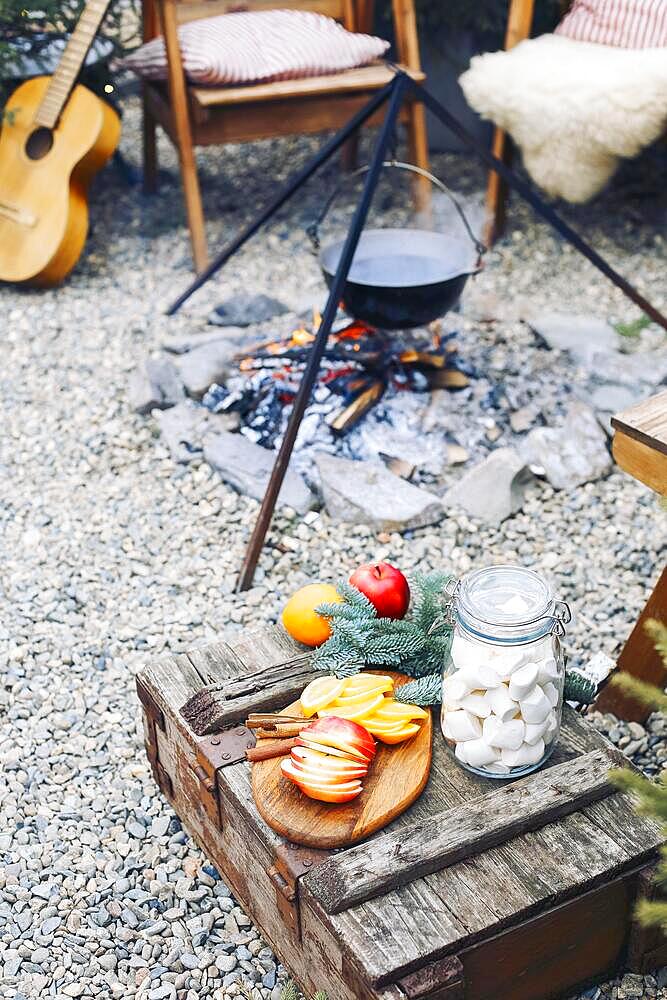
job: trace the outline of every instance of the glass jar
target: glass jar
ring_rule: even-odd
[[[504,778],[521,776],[539,768],[551,754],[559,736],[563,704],[564,660],[560,639],[571,616],[567,603],[556,601],[547,582],[535,572],[519,567],[500,565],[470,572],[458,582],[450,603],[454,629],[451,656],[443,671],[441,728],[450,749],[464,768],[483,777]]]

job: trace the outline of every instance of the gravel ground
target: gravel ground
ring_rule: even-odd
[[[235,576],[258,505],[226,488],[204,462],[174,466],[151,421],[131,414],[126,399],[127,373],[170,333],[199,329],[212,305],[238,289],[276,294],[295,306],[320,294],[317,267],[306,251],[303,230],[322,193],[316,184],[175,318],[166,320],[163,308],[190,277],[189,252],[172,152],[164,146],[165,181],[160,196],[146,201],[111,168],[100,179],[92,199],[93,230],[85,257],[67,285],[56,291],[1,290],[6,349],[0,374],[2,518],[0,620],[2,793],[0,799],[0,997],[143,997],[149,1000],[193,1000],[240,995],[244,982],[256,984],[255,995],[276,999],[285,974],[211,866],[186,836],[152,782],[144,754],[132,677],[147,657],[204,644],[220,632],[275,619],[287,594],[311,578],[335,579],[368,557],[386,558],[407,569],[447,567],[456,573],[493,561],[517,559],[546,572],[576,611],[568,645],[575,660],[600,650],[613,655],[641,608],[664,559],[664,519],[652,494],[620,472],[565,495],[546,488],[533,492],[522,512],[497,528],[481,527],[465,517],[448,515],[438,526],[403,535],[375,535],[364,526],[343,530],[321,515],[309,527],[282,512],[275,519],[253,589],[241,598],[233,594]],[[626,321],[636,318],[636,309],[514,199],[508,234],[484,275],[483,295],[495,297],[498,322],[479,326],[479,336],[502,352],[530,349],[514,309],[519,301]],[[650,157],[625,170],[611,190],[593,205],[565,212],[605,255],[664,309],[665,244],[659,233],[667,202],[658,188],[658,163]],[[296,140],[209,151],[200,158],[213,242],[232,232],[314,147],[314,140]],[[667,721],[655,715],[642,733],[607,716],[594,723],[653,775],[665,765]],[[581,995],[593,998],[667,997],[666,980],[628,976]],[[460,159],[439,156],[435,164],[448,181],[469,195],[480,194],[484,175]],[[121,148],[135,165],[139,146],[136,102],[129,101]],[[333,165],[325,172],[325,186],[336,178]],[[471,307],[467,330],[476,329]]]

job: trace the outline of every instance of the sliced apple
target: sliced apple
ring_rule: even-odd
[[[283,775],[293,780],[313,782],[317,784],[336,784],[345,783],[352,780],[359,780],[366,776],[369,769],[365,766],[354,766],[351,761],[348,771],[335,771],[326,769],[323,765],[314,765],[310,766],[299,762],[292,757],[282,762],[281,767]]]
[[[345,680],[330,676],[316,678],[303,691],[300,698],[301,707],[305,717],[310,718],[321,709],[330,705],[344,692]]]
[[[337,705],[322,710],[318,713],[321,719],[332,717],[336,717],[341,719],[360,722],[373,713],[384,701],[384,695],[380,693],[376,694],[371,693],[371,695],[366,697],[360,702],[344,707]]]
[[[356,759],[352,759],[348,756],[340,757],[330,755],[324,751],[332,748],[323,748],[322,752],[301,746],[295,746],[292,750],[292,757],[304,766],[309,767],[320,767],[333,772],[345,773],[350,767],[368,770],[368,764]]]
[[[358,753],[352,754],[327,745],[303,738],[303,736],[298,736],[295,748],[301,747],[316,751],[322,754],[327,754],[339,758],[348,760],[353,759],[359,762],[368,763],[370,758]]]
[[[313,749],[321,749],[321,746],[334,748],[345,754],[370,760],[374,757],[376,750],[375,741],[365,728],[351,720],[332,715],[325,718],[319,718],[305,727],[297,741],[303,746],[302,739],[317,744]]]
[[[309,797],[321,801],[331,803],[341,803],[349,801],[357,797],[362,790],[362,786],[361,781],[356,780],[344,784],[326,785],[305,784],[300,782],[296,783],[300,790]]]

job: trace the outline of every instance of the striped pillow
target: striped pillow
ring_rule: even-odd
[[[178,32],[184,70],[190,81],[201,84],[238,84],[315,76],[365,65],[382,57],[390,43],[373,36],[349,32],[331,18],[311,12],[287,10],[270,10],[249,12],[235,12],[190,22],[180,27]],[[163,79],[168,75],[164,42],[161,36],[143,45],[123,60],[121,64],[146,79]]]
[[[667,0],[574,0],[572,7],[556,29],[556,33],[564,35],[574,40],[597,43],[614,47],[636,49],[666,47],[667,43]]]

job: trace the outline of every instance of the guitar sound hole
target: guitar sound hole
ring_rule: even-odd
[[[38,160],[46,156],[51,149],[53,144],[53,132],[48,128],[44,127],[40,127],[31,133],[26,143],[26,152],[29,158],[33,160]]]

